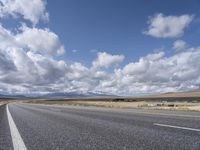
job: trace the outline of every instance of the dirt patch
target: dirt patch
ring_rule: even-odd
[[[0,101],[0,106],[8,103],[7,101]]]
[[[5,99],[1,100],[0,98],[0,106],[6,104],[16,102],[21,102],[18,100],[7,100]]]

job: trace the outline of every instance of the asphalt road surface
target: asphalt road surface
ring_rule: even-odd
[[[0,106],[0,149],[5,150],[19,150],[67,150],[104,150],[200,150],[200,112],[165,111],[157,110],[145,110],[135,109],[129,110],[87,107],[69,107],[49,106],[14,103],[7,106]]]

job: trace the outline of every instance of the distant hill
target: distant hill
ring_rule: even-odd
[[[39,98],[72,98],[79,97],[83,97],[86,95],[82,94],[74,93],[68,93],[58,92],[56,93],[50,93],[39,96]]]
[[[197,90],[193,90],[184,92],[174,92],[166,93],[159,95],[156,96],[167,97],[200,97],[200,89],[195,89]]]
[[[155,95],[143,96],[127,96],[129,97],[124,96],[120,97],[122,96],[111,95],[104,93],[95,93],[89,92],[85,94],[73,92],[68,92],[70,93],[64,92],[60,92],[50,93],[42,95],[36,95],[38,94],[30,95],[17,95],[0,94],[0,99],[54,99],[71,98],[84,98],[82,99],[88,98],[92,98],[109,99],[114,98],[118,99],[122,98],[129,99],[150,99],[167,98],[189,98],[193,97],[200,98],[200,89],[197,89],[195,90],[183,92],[172,92]]]
[[[127,100],[132,101],[148,100],[149,101],[200,101],[200,89],[195,89],[197,90],[193,90],[184,92],[172,92],[154,95],[144,96],[136,96],[120,97],[123,99],[127,101]]]
[[[12,95],[4,94],[0,94],[0,99],[26,99],[27,97],[23,95]]]
[[[196,90],[187,91],[183,92],[172,92],[157,94],[150,95],[140,96],[131,96],[129,97],[136,98],[163,98],[178,97],[200,97],[200,89],[196,89]]]
[[[57,93],[51,93],[40,96],[39,98],[51,98],[49,99],[58,98],[82,98],[86,97],[84,98],[89,97],[108,97],[113,96],[115,95],[110,95],[102,93],[95,93],[89,92],[84,94],[80,93],[73,92],[67,93],[63,92],[59,92]]]
[[[0,99],[53,99],[70,98],[78,98],[95,97],[111,97],[115,95],[110,95],[102,93],[95,93],[89,92],[85,94],[73,92],[68,92],[70,93],[64,92],[54,92],[56,93],[51,93],[40,95],[42,94],[38,95],[37,94],[31,95],[12,95],[4,94],[0,94]]]

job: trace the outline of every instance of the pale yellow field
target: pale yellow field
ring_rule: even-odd
[[[4,104],[6,104],[10,102],[9,100],[1,100],[0,102],[0,106]],[[12,102],[14,102],[13,100]]]
[[[0,102],[0,106],[6,103],[4,102]]]
[[[196,111],[200,111],[200,102],[193,103],[191,102],[149,102],[145,101],[131,102],[121,102],[103,101],[83,101],[79,100],[81,101],[40,101],[30,102],[33,103],[43,104],[60,105],[64,105],[79,106],[93,106],[98,107],[117,108],[135,108],[152,109],[156,109],[173,110],[183,110],[190,111],[188,110]],[[170,107],[167,105],[176,105]]]
[[[163,103],[153,102],[148,102],[144,101],[136,102],[106,102],[96,101],[98,102],[90,101],[72,101],[74,102],[70,102],[63,104],[66,105],[89,106],[105,107],[114,108],[137,108],[154,109],[158,109],[175,110],[189,110],[200,111],[200,103],[196,103],[180,102],[162,102],[166,105],[170,104],[174,104],[175,106],[176,107],[159,106],[153,106],[157,104],[161,104]]]

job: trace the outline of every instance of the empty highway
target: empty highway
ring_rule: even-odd
[[[16,149],[25,150],[86,150],[200,150],[200,112],[166,111],[157,110],[123,109],[93,108],[95,107],[48,106],[17,103],[11,103],[0,107],[0,150],[18,150]]]

